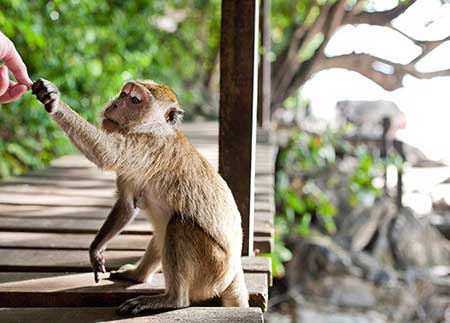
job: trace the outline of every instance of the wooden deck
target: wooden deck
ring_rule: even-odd
[[[114,201],[114,174],[100,171],[82,156],[77,154],[54,161],[49,168],[6,180],[0,183],[0,308],[0,322],[28,322],[31,317],[33,322],[52,322],[56,316],[59,322],[96,322],[100,321],[153,322],[195,322],[199,321],[230,322],[262,322],[261,310],[265,310],[268,296],[268,286],[271,282],[271,266],[268,258],[258,257],[243,257],[246,282],[249,289],[251,305],[262,309],[228,309],[217,307],[197,307],[133,319],[122,319],[115,315],[113,308],[128,298],[139,295],[161,293],[164,289],[164,279],[160,272],[150,284],[132,285],[128,283],[108,280],[106,274],[100,284],[95,284],[89,263],[88,248]],[[255,222],[255,249],[259,252],[271,252],[272,246],[274,203],[273,195],[274,189],[273,169],[275,151],[271,145],[258,144],[256,153]],[[142,255],[152,233],[152,227],[142,215],[126,227],[125,231],[110,244],[106,256],[108,270],[116,269],[123,264],[136,262]],[[186,133],[202,154],[217,168],[218,160],[218,123],[195,123],[182,126]],[[218,305],[213,299],[209,304],[202,305]]]

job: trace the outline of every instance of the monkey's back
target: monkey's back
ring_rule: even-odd
[[[206,159],[202,156],[181,131],[177,131],[176,135],[165,137],[150,135],[129,137],[130,150],[137,153],[121,156],[129,159],[126,163],[136,170],[131,173],[118,174],[135,186],[136,190],[149,189],[154,192],[159,192],[159,196],[169,205],[173,208],[173,213],[179,214],[186,219],[195,222],[199,227],[212,236],[215,241],[228,249],[235,255],[241,255],[242,231],[240,214],[230,189],[223,179]]]

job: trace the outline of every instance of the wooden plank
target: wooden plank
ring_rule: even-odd
[[[253,225],[254,221],[253,206],[254,168],[256,138],[256,133],[257,53],[258,13],[257,1],[253,0],[238,1],[228,0],[222,0],[222,8],[220,58],[220,74],[219,149],[219,171],[227,182],[233,193],[242,216],[242,224],[244,233],[243,246],[243,255],[251,255],[253,251]]]
[[[11,204],[50,205],[55,205],[68,206],[72,205],[93,206],[111,206],[115,200],[114,194],[116,190],[114,185],[105,185],[100,188],[93,188],[87,187],[81,188],[65,187],[62,185],[41,185],[42,183],[20,183],[3,183],[0,186],[0,203]],[[260,186],[273,186],[273,176],[262,175],[265,173],[257,173],[256,178],[255,185]]]
[[[262,311],[258,308],[236,308],[214,307],[192,307],[156,314],[151,314],[135,317],[123,317],[117,315],[114,308],[102,307],[84,307],[81,308],[0,308],[0,322],[5,323],[23,323],[27,322],[40,323],[44,323],[55,322],[55,318],[60,323],[80,323],[109,322],[144,323],[202,323],[206,322],[223,323],[263,323]]]
[[[20,210],[15,211],[11,208],[16,206],[8,206],[10,211],[1,211],[6,205],[0,205],[0,231],[38,232],[57,233],[97,233],[108,213],[109,209],[98,209],[80,208],[79,212],[74,208],[65,208],[62,211],[57,208],[48,208],[48,216],[45,209],[37,209],[33,212],[22,214],[23,206],[18,206]],[[259,211],[255,223],[254,236],[271,236],[273,231],[273,222],[271,218],[271,213],[267,211]],[[153,231],[151,224],[147,221],[144,215],[138,215],[134,221],[127,225],[123,233],[130,234],[151,234]]]
[[[91,243],[94,240],[95,234],[70,234],[31,232],[0,232],[0,248],[21,249],[57,249],[80,250],[88,250]],[[112,239],[108,246],[108,250],[128,250],[141,251],[146,249],[148,243],[151,239],[151,235],[135,234],[122,234]]]
[[[272,186],[259,185],[255,185],[255,196],[261,194],[274,194],[274,187]]]
[[[61,249],[84,250],[88,249],[95,236],[94,234],[75,234],[67,233],[63,234],[57,233],[27,232],[0,232],[0,248],[31,249]],[[121,234],[112,240],[108,246],[108,250],[145,250],[151,237],[150,235],[136,234]],[[271,252],[272,240],[270,236],[255,236],[255,250],[257,249],[259,253],[266,253]]]
[[[271,212],[273,215],[275,208],[274,210],[275,206],[274,203],[271,201],[259,200],[255,200],[255,204],[254,202],[255,207],[254,208],[255,212],[266,212],[264,211]]]
[[[254,245],[255,253],[256,255],[260,254],[271,253],[273,249],[273,239],[272,237],[260,236],[255,236],[254,239]]]
[[[114,199],[112,198],[95,197],[81,196],[66,196],[54,194],[41,194],[37,193],[33,194],[19,193],[12,193],[0,192],[0,204],[19,205],[35,205],[58,206],[88,206],[107,207],[111,207],[114,203]]]
[[[90,272],[91,270],[89,255],[86,250],[70,250],[48,249],[22,249],[9,248],[5,249],[0,249],[0,271],[6,271],[10,272],[19,271],[54,272]],[[137,262],[143,254],[143,251],[124,250],[108,250],[105,252],[106,266],[108,270],[115,270],[124,264]],[[271,268],[270,259],[261,257],[242,257],[242,264],[245,272],[270,274]]]
[[[111,186],[99,188],[71,188],[52,186],[48,185],[44,186],[37,184],[31,184],[0,185],[0,194],[9,193],[19,193],[27,195],[31,194],[48,195],[68,196],[71,197],[75,196],[78,197],[89,197],[114,199],[114,196],[117,190],[116,190],[115,186]]]
[[[218,127],[219,125],[217,121],[202,121],[200,122],[191,123],[187,122],[182,124],[182,130],[189,134],[193,132],[215,132],[217,136],[218,132]]]
[[[42,218],[29,218],[25,219],[21,217],[10,217],[0,216],[0,231],[7,231],[36,232],[59,233],[96,233],[104,222],[104,219],[90,219],[68,218],[58,218],[54,217]],[[126,234],[149,234],[153,231],[150,223],[146,220],[135,219],[134,221],[127,225],[123,232]]]
[[[98,169],[95,166],[91,167],[58,167],[52,166],[48,168],[36,171],[30,172],[23,176],[15,177],[19,180],[21,179],[29,180],[50,179],[57,181],[76,180],[93,180],[114,185],[116,176],[114,172],[105,172]],[[217,163],[217,144],[206,144],[208,145],[197,144],[197,149],[210,161],[213,166]],[[15,182],[14,178],[12,178],[7,182]],[[21,180],[22,184],[27,181]]]
[[[95,168],[68,168],[50,167],[40,170],[27,173],[26,177],[39,178],[43,178],[58,179],[62,180],[71,179],[79,180],[88,179],[94,179],[111,183],[114,183],[115,179],[115,174],[112,172],[103,172]]]
[[[35,205],[58,206],[81,206],[86,207],[90,206],[105,207],[111,207],[117,199],[113,196],[116,190],[114,186],[108,186],[101,188],[81,188],[75,189],[53,185],[27,184],[20,184],[18,185],[0,186],[0,204],[11,205]],[[254,184],[260,186],[273,186],[273,180],[261,175],[261,179]]]
[[[39,249],[23,249],[10,248],[6,249],[0,249],[0,271],[14,272],[19,271],[50,272],[90,272],[91,270],[88,252],[84,250]],[[137,251],[129,250],[125,251],[119,250],[109,250],[105,252],[106,266],[108,270],[116,270],[124,264],[137,262],[143,254],[143,251]],[[267,275],[267,279],[270,285],[272,283],[271,268],[271,262],[269,258],[261,257],[242,257],[242,264],[245,272],[250,273],[263,273]]]
[[[111,208],[99,207],[91,206],[93,207],[73,206],[57,206],[35,205],[18,205],[0,204],[0,222],[3,217],[8,218],[19,217],[24,219],[43,218],[41,219],[54,218],[69,218],[82,220],[87,219],[105,219]]]
[[[274,178],[273,174],[269,173],[257,173],[255,177],[255,184],[258,185],[267,185],[273,187],[274,185]]]
[[[6,180],[1,183],[0,186],[11,185],[36,184],[34,185],[47,186],[69,188],[106,188],[110,189],[115,182],[112,180],[105,180],[85,178],[83,179],[75,179],[71,178],[61,179],[55,178],[35,177],[24,175],[23,176],[13,177]]]
[[[52,232],[92,233],[96,233],[102,224],[109,211],[110,207],[80,206],[58,206],[36,205],[22,205],[0,204],[0,230],[8,231],[45,232]],[[273,197],[264,193],[255,195],[256,201],[255,206],[256,212],[254,232],[255,236],[268,235],[272,234],[274,204]],[[136,218],[132,224],[127,226],[125,233],[149,233],[153,230],[151,226],[147,221],[145,215],[141,212]]]
[[[51,183],[46,183],[49,185],[41,185],[44,183],[38,183],[34,182],[28,183],[3,183],[0,187],[0,203],[12,205],[37,205],[60,206],[90,206],[109,207],[113,205],[115,199],[113,196],[115,189],[113,185],[104,185],[100,188],[81,188],[65,187],[61,184]],[[258,173],[256,176],[255,186],[274,186],[273,174]]]
[[[91,273],[34,273],[0,273],[0,303],[2,307],[47,307],[68,306],[72,307],[87,306],[117,306],[127,299],[143,295],[159,294],[164,292],[164,277],[162,273],[156,273],[150,283],[142,283],[136,284],[131,282],[119,280],[109,280],[107,274],[96,284]],[[265,274],[257,273],[245,274],[245,280],[249,293],[251,306],[257,306],[265,311],[267,305],[268,287]]]
[[[12,272],[16,271],[57,272],[88,272],[91,270],[88,252],[84,250],[38,249],[19,249],[9,248],[7,249],[0,249],[0,271],[5,271]],[[144,253],[141,251],[130,251],[132,250],[122,251],[109,250],[105,252],[106,266],[109,270],[115,270],[124,264],[137,262]]]
[[[78,216],[72,217],[42,217],[36,216],[30,217],[16,216],[10,217],[4,216],[0,216],[0,231],[15,232],[35,232],[58,233],[97,233],[104,221],[107,212],[105,212],[102,219],[99,217],[98,219]],[[150,234],[154,231],[151,225],[146,219],[138,218],[127,225],[123,232],[125,234]],[[255,222],[255,236],[273,236],[273,226],[271,221],[265,220],[262,216]],[[268,213],[258,212],[263,215]]]

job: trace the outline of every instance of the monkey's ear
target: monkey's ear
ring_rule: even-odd
[[[166,122],[170,124],[170,125],[174,125],[180,122],[184,114],[184,111],[177,107],[170,107],[165,114],[165,118]]]

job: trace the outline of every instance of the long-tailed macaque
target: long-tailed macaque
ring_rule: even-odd
[[[40,79],[32,85],[33,92],[56,122],[67,134],[78,149],[101,169],[117,172],[117,201],[90,247],[90,257],[96,281],[100,272],[106,272],[103,254],[109,241],[119,233],[133,218],[139,210],[144,211],[154,228],[154,234],[142,258],[136,265],[128,264],[111,273],[110,278],[126,279],[138,282],[149,281],[154,273],[162,267],[166,285],[165,293],[161,295],[136,297],[122,304],[117,311],[122,314],[136,314],[143,311],[180,308],[214,297],[220,297],[224,306],[248,307],[248,293],[244,280],[241,258],[242,233],[240,215],[229,187],[192,145],[178,128],[182,113],[175,94],[169,87],[150,81],[131,81],[125,84],[120,93],[103,112],[101,130],[83,119],[60,99],[60,94],[56,86],[46,80]]]

